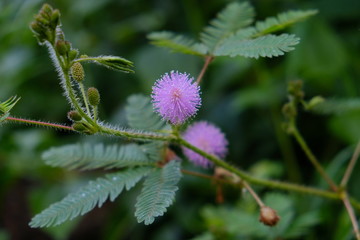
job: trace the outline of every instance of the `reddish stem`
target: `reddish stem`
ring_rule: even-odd
[[[72,127],[59,124],[43,122],[39,121],[24,119],[21,118],[7,117],[6,120],[14,122],[17,122],[30,124],[42,126],[54,128],[67,130],[70,131],[74,131],[74,129]]]

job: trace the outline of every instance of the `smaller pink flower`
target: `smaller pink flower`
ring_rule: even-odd
[[[200,149],[208,153],[216,156],[220,158],[224,158],[227,153],[227,148],[228,142],[223,134],[220,129],[212,124],[205,121],[199,121],[201,122],[196,122],[187,128],[187,129],[183,134],[183,138],[190,143]],[[205,168],[212,166],[212,162],[200,155],[187,148],[183,147],[183,152],[186,157],[195,164],[201,166]]]
[[[163,119],[170,121],[170,123],[176,125],[184,123],[188,118],[194,116],[198,110],[201,104],[200,91],[199,86],[195,83],[193,83],[193,78],[190,78],[188,74],[171,71],[170,74],[166,73],[159,79],[155,83],[152,89],[152,100],[155,111],[161,115]]]

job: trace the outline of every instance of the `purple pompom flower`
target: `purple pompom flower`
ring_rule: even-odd
[[[162,117],[164,119],[170,121],[170,123],[176,125],[184,123],[188,118],[195,115],[197,111],[201,104],[200,89],[197,83],[193,83],[193,78],[190,78],[188,74],[171,71],[170,74],[166,73],[159,79],[156,82],[152,89],[152,95],[151,95],[154,108]]]
[[[190,143],[200,149],[208,153],[216,156],[222,158],[224,158],[227,152],[227,148],[228,142],[223,134],[219,128],[205,121],[201,121],[195,123],[188,127],[186,131],[183,134],[183,138]],[[187,148],[183,147],[183,151],[186,157],[195,164],[201,166],[205,168],[212,166],[212,162],[211,162],[204,157],[198,154]]]

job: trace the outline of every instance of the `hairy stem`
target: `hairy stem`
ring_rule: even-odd
[[[359,141],[354,152],[350,161],[340,184],[341,188],[345,188],[349,180],[355,166],[360,154],[360,141]]]
[[[91,116],[91,114],[87,98],[85,92],[83,83],[79,82],[79,86],[81,93],[83,97],[83,99],[88,115]]]
[[[147,140],[154,140],[167,141],[171,141],[175,139],[173,136],[174,135],[166,135],[158,134],[153,132],[145,133],[141,133],[125,131],[115,129],[103,126],[99,126],[99,132],[104,134],[108,134],[114,136],[129,138]]]
[[[215,58],[212,56],[208,56],[205,58],[205,62],[199,75],[196,81],[197,84],[199,85],[209,65],[213,60]]]
[[[317,159],[308,146],[306,142],[300,133],[295,125],[296,124],[294,124],[291,132],[307,156],[310,161],[319,173],[328,184],[334,192],[337,192],[338,191],[338,187],[328,175],[323,168]]]
[[[48,127],[53,128],[66,130],[70,131],[74,131],[74,129],[72,127],[59,124],[45,122],[39,121],[31,120],[20,118],[11,117],[7,117],[6,120],[8,121],[22,123],[35,125],[40,126]]]

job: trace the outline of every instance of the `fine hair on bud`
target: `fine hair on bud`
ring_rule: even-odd
[[[83,80],[85,76],[84,70],[82,65],[80,64],[82,63],[76,62],[71,66],[71,74],[74,80],[78,81],[79,82],[83,81]]]
[[[88,93],[88,98],[90,105],[95,106],[97,106],[100,102],[100,96],[99,92],[96,88],[92,87],[91,86],[88,90],[87,95]]]

